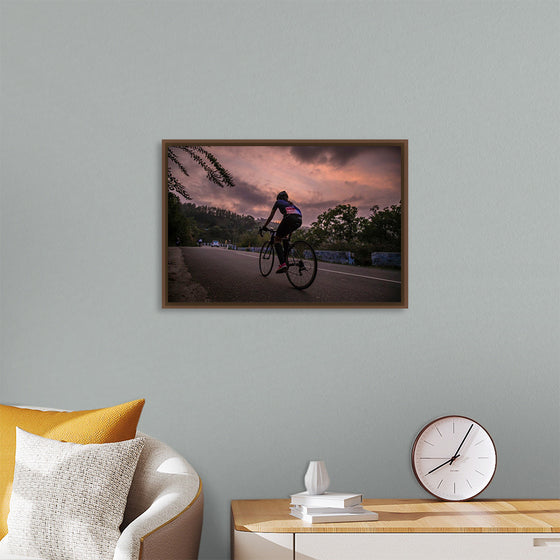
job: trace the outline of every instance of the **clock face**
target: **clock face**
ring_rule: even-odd
[[[495,446],[490,436],[482,426],[475,421],[461,416],[447,416],[435,420],[422,429],[415,441],[412,452],[412,464],[415,475],[422,486],[433,495],[444,500],[455,501],[467,500],[481,493],[488,485],[494,476],[497,460]]]

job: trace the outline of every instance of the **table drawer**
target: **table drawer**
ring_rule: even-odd
[[[294,537],[292,533],[253,533],[233,530],[233,537],[232,556],[233,560],[293,560],[293,547]]]
[[[296,560],[462,560],[560,560],[560,534],[540,533],[371,533],[308,534],[299,532],[295,537]]]

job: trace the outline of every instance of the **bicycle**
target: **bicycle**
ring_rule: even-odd
[[[310,244],[304,241],[299,240],[289,244],[286,259],[287,270],[286,275],[294,288],[301,290],[308,288],[314,282],[317,272],[317,259],[314,250]],[[270,233],[270,239],[262,245],[259,255],[259,268],[262,275],[266,277],[270,274],[273,268],[275,256],[274,242],[276,231],[265,227],[259,232],[262,237],[262,231],[266,231]],[[288,238],[288,242],[290,242],[291,234]]]

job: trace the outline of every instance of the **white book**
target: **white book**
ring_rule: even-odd
[[[315,524],[316,523],[322,523],[343,522],[374,521],[378,520],[378,514],[362,508],[363,512],[332,513],[318,514],[306,514],[297,508],[291,507],[291,515],[309,523]]]
[[[291,501],[292,505],[305,505],[311,507],[333,507],[342,508],[362,504],[362,495],[353,493],[332,492],[328,492],[318,495],[310,495],[307,491],[291,495]]]
[[[364,508],[360,505],[338,508],[340,507],[317,507],[302,505],[292,505],[291,507],[298,510],[305,514],[311,514],[334,513],[342,513],[363,512]]]

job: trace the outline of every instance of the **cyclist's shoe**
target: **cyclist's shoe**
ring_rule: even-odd
[[[286,273],[288,269],[287,265],[284,263],[282,264],[280,264],[276,271],[277,274],[284,273]]]

